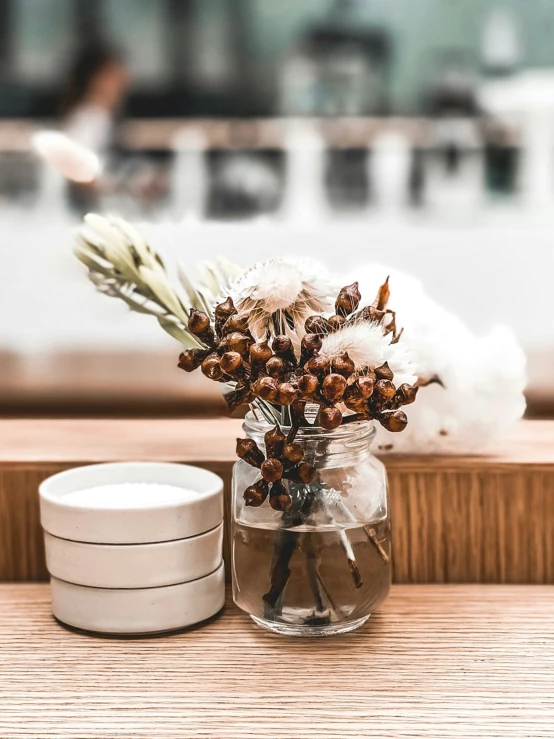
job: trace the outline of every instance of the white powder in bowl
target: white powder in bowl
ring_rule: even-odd
[[[166,504],[184,502],[192,500],[199,495],[195,491],[167,484],[130,482],[97,486],[67,493],[62,500],[67,504],[89,508],[102,508],[125,509],[149,507],[153,507]]]

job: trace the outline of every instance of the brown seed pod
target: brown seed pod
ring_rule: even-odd
[[[204,343],[211,346],[215,343],[215,335],[208,316],[205,312],[192,309],[188,321],[188,328],[191,333],[199,338]]]
[[[358,320],[358,316],[363,320],[377,323],[381,323],[385,315],[385,311],[380,310],[372,306],[368,306],[363,308],[359,314],[354,318]]]
[[[263,478],[268,482],[275,482],[281,479],[283,472],[283,465],[277,458],[268,458],[261,464],[261,473]]]
[[[202,373],[211,380],[218,381],[223,377],[223,371],[220,364],[220,359],[217,353],[212,353],[202,362],[201,367]]]
[[[259,448],[253,439],[247,439],[237,438],[236,449],[236,453],[238,457],[254,467],[260,468],[265,458],[263,453]]]
[[[381,379],[376,382],[374,388],[374,392],[383,398],[389,400],[393,398],[396,392],[396,388],[393,383],[389,380],[385,379]]]
[[[315,467],[311,464],[307,462],[301,462],[301,463],[287,470],[283,473],[283,477],[294,482],[304,484],[310,484],[315,478],[317,473]]]
[[[319,352],[322,345],[322,340],[320,335],[316,334],[305,334],[301,342],[301,354],[300,363],[302,367],[312,357],[315,352]]]
[[[379,421],[384,428],[391,432],[402,432],[408,423],[407,415],[402,410],[397,410],[393,412],[384,414],[379,417]]]
[[[308,361],[306,365],[306,369],[311,373],[315,375],[319,375],[328,374],[330,367],[330,361],[314,353],[314,356]]]
[[[250,403],[253,399],[249,384],[239,382],[234,390],[232,390],[224,395],[224,398],[227,404],[229,411],[232,412],[242,404]]]
[[[305,330],[307,334],[314,334],[324,336],[330,333],[330,329],[329,322],[324,317],[320,316],[310,316],[305,322]]]
[[[333,371],[347,378],[355,371],[355,364],[349,356],[347,351],[342,354],[334,357],[331,361],[331,366]]]
[[[261,506],[266,499],[269,493],[269,485],[266,480],[261,479],[247,488],[244,492],[243,496],[245,501],[245,506],[257,507]]]
[[[274,510],[284,512],[290,510],[292,504],[292,500],[281,481],[277,481],[272,484],[269,500],[269,504]]]
[[[366,400],[362,398],[350,398],[344,400],[344,404],[348,409],[353,411],[358,414],[364,415],[369,417],[370,415],[368,404]]]
[[[292,346],[292,341],[288,336],[284,335],[275,336],[272,344],[272,348],[275,354],[281,355],[291,350]]]
[[[242,362],[242,357],[238,352],[230,351],[223,354],[220,359],[220,366],[224,373],[229,374],[234,374],[243,367]]]
[[[180,354],[179,359],[178,367],[187,372],[191,372],[197,369],[211,352],[210,350],[198,349],[187,349]]]
[[[362,374],[359,376],[364,376],[369,378],[373,380],[374,384],[377,380],[377,378],[374,371],[371,368],[368,367],[364,368]]]
[[[272,351],[269,346],[267,341],[250,344],[249,350],[251,362],[256,363],[264,363],[268,361],[272,356]]]
[[[374,389],[375,382],[373,378],[364,375],[358,377],[355,384],[361,396],[366,399],[372,396]]]
[[[376,367],[374,371],[377,378],[379,379],[392,380],[394,375],[387,362],[379,367]]]
[[[226,337],[226,343],[230,350],[237,352],[242,356],[249,353],[249,348],[253,343],[253,339],[245,334],[238,332],[233,332]]]
[[[215,317],[215,325],[217,336],[222,336],[222,329],[229,317],[237,313],[237,311],[230,296],[224,302],[216,306],[214,313]]]
[[[276,426],[264,435],[264,440],[266,448],[266,454],[268,458],[279,458],[282,456],[284,447],[286,442],[286,437],[279,428],[280,427]]]
[[[333,430],[342,424],[342,414],[340,410],[333,406],[328,407],[321,407],[316,418],[316,425],[326,430]]]
[[[298,387],[300,394],[304,397],[308,396],[309,397],[313,395],[317,390],[319,386],[319,380],[317,376],[309,373],[303,375],[298,381]]]
[[[278,383],[274,378],[266,376],[258,379],[252,388],[255,396],[259,397],[270,402],[276,401],[278,388]]]
[[[277,402],[279,405],[288,406],[292,404],[296,400],[298,396],[298,390],[297,386],[289,382],[284,382],[286,383],[282,383],[278,386],[277,397]]]
[[[404,383],[398,388],[394,397],[394,402],[401,406],[408,405],[414,402],[416,398],[419,388],[415,386],[412,386],[406,383]]]
[[[347,387],[347,381],[343,376],[337,373],[332,373],[324,377],[322,384],[322,394],[329,402],[335,402],[342,398]]]
[[[225,319],[225,321],[232,315],[236,314],[237,312],[231,297],[228,297],[224,302],[216,306],[214,313],[216,319]]]
[[[304,457],[304,453],[302,445],[297,443],[289,443],[285,444],[282,455],[284,459],[293,464],[297,464],[302,461]]]
[[[272,356],[266,363],[265,368],[268,375],[275,378],[281,378],[285,373],[287,369],[287,365],[283,359],[277,356]]]
[[[328,320],[328,324],[331,331],[335,331],[342,327],[346,321],[345,317],[340,315],[332,315]]]
[[[222,328],[222,335],[226,336],[228,334],[233,332],[246,333],[248,332],[248,315],[242,315],[238,314],[231,315],[226,321]]]
[[[368,413],[368,404],[367,399],[362,396],[356,384],[353,384],[348,387],[342,400],[348,409],[353,410],[357,413]]]
[[[337,315],[344,316],[348,316],[357,310],[361,297],[358,287],[358,282],[355,282],[350,285],[343,287],[340,291],[335,304],[335,311]]]
[[[195,335],[199,335],[206,331],[210,326],[210,320],[208,316],[205,312],[194,309],[191,310],[188,322],[188,330]]]
[[[291,339],[285,335],[278,335],[273,339],[272,346],[273,352],[284,360],[290,363],[294,366],[296,366],[296,359]]]

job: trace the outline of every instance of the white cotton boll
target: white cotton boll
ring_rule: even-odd
[[[391,294],[388,307],[396,312],[397,326],[404,329],[399,344],[406,348],[415,366],[415,372],[422,381],[438,376],[445,387],[435,383],[421,388],[414,404],[403,408],[409,419],[407,429],[394,435],[377,425],[376,447],[384,451],[411,453],[470,453],[484,451],[488,445],[510,430],[524,413],[525,361],[524,353],[510,330],[505,327],[495,327],[488,335],[476,337],[460,319],[440,306],[425,293],[422,284],[415,278],[379,265],[366,265],[345,281],[358,281],[362,299],[361,306],[371,304],[378,289],[388,275]]]
[[[94,181],[100,173],[101,167],[99,159],[95,153],[83,146],[75,142],[61,132],[44,130],[36,133],[32,136],[32,145],[42,159],[59,171],[63,176],[72,181],[84,183]]]

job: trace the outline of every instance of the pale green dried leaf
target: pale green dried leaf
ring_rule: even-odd
[[[198,310],[205,310],[205,306],[203,301],[196,288],[186,273],[184,266],[180,261],[177,268],[179,280],[185,291],[188,301],[188,307],[197,309]]]
[[[210,292],[213,294],[214,298],[218,298],[225,291],[225,286],[217,270],[217,266],[215,263],[207,261],[203,261],[198,264],[198,269],[200,273],[202,281]]]
[[[240,266],[223,256],[219,256],[217,259],[217,265],[225,280],[225,287],[227,287],[245,271]]]
[[[123,291],[119,290],[116,296],[124,302],[135,312],[154,316],[158,319],[160,316],[161,309],[157,304],[145,301],[143,297],[132,294],[125,294]]]
[[[127,244],[132,246],[136,251],[142,263],[148,266],[153,262],[152,250],[142,233],[131,224],[118,216],[112,220],[117,226],[126,238]]]
[[[93,272],[99,273],[108,278],[112,278],[113,274],[113,270],[111,268],[109,263],[99,257],[93,252],[84,248],[79,245],[74,247],[74,253],[77,257],[87,268]]]
[[[142,280],[167,309],[171,313],[172,313],[184,323],[188,322],[188,317],[185,311],[168,280],[167,276],[162,268],[156,266],[152,269],[145,267],[140,267],[139,269]]]

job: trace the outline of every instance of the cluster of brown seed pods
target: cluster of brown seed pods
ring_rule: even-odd
[[[405,428],[408,419],[400,408],[415,401],[417,387],[406,384],[395,387],[393,373],[387,363],[375,368],[357,368],[347,352],[329,359],[320,355],[323,337],[354,321],[372,321],[381,325],[385,334],[392,333],[392,343],[398,340],[394,312],[387,309],[389,292],[388,280],[381,287],[373,304],[358,311],[361,298],[357,283],[341,288],[335,304],[335,314],[328,319],[318,315],[307,318],[298,358],[291,340],[287,335],[276,335],[270,344],[268,340],[256,342],[248,330],[248,315],[239,315],[230,297],[216,307],[213,324],[206,312],[191,310],[188,329],[204,344],[204,348],[185,350],[180,357],[178,366],[189,373],[199,367],[206,377],[215,381],[235,383],[235,389],[226,397],[231,411],[243,403],[251,403],[257,398],[276,406],[289,406],[292,425],[287,437],[276,427],[265,434],[266,456],[252,439],[238,439],[237,455],[261,471],[261,479],[245,491],[246,505],[259,506],[269,497],[270,505],[277,510],[288,510],[291,500],[282,480],[308,484],[315,478],[315,468],[303,460],[303,449],[293,442],[299,427],[307,424],[305,410],[307,404],[318,407],[315,425],[330,431],[344,423],[365,419],[375,419],[389,431],[398,432]],[[344,407],[354,413],[343,414]]]
[[[264,434],[264,439],[266,454],[264,454],[253,439],[237,439],[237,455],[251,465],[260,469],[261,476],[259,480],[245,490],[244,497],[246,505],[257,507],[263,504],[269,495],[269,503],[272,508],[279,511],[288,511],[291,506],[291,498],[282,480],[306,485],[312,482],[316,475],[316,468],[309,463],[304,461],[304,452],[301,445],[291,440],[293,436],[292,430],[287,438],[277,426]]]

